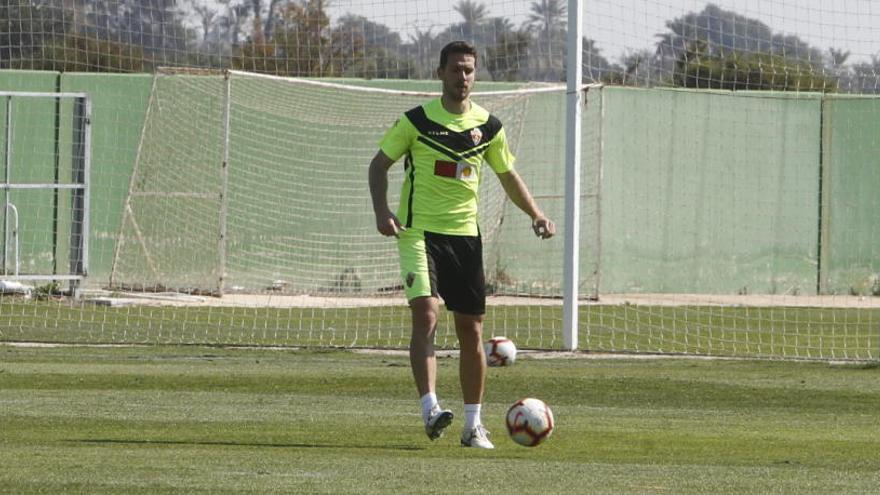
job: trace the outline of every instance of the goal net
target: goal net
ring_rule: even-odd
[[[365,169],[383,134],[404,112],[439,94],[231,72],[227,75],[199,75],[176,71],[156,74],[110,277],[111,288],[208,294],[265,293],[369,297],[401,293],[396,244],[376,233]],[[474,94],[474,99],[502,120],[526,179],[551,216],[560,217],[564,126],[564,92],[559,85],[529,89],[492,91]],[[561,252],[557,244],[516,249],[530,232],[528,217],[508,204],[497,180],[489,174],[481,183],[480,225],[487,255],[488,279],[494,293],[560,297]],[[396,206],[404,171],[402,163],[391,170],[390,203]]]

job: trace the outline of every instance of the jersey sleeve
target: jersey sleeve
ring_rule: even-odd
[[[404,115],[390,128],[386,132],[379,144],[380,150],[393,161],[397,161],[401,157],[409,150],[417,136],[416,131],[414,127]]]
[[[511,152],[508,145],[504,128],[501,128],[491,141],[484,156],[486,161],[496,174],[510,172],[513,168],[515,158]]]

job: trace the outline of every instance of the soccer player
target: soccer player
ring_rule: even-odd
[[[495,173],[511,201],[532,218],[532,230],[543,240],[555,235],[555,225],[539,208],[514,167],[502,122],[468,98],[474,86],[478,52],[472,44],[457,40],[442,48],[437,74],[442,83],[442,96],[406,112],[385,134],[369,167],[369,182],[377,228],[382,235],[397,237],[402,281],[411,310],[412,330],[409,353],[412,371],[421,401],[425,431],[431,440],[438,439],[452,422],[453,412],[440,407],[435,390],[437,372],[434,345],[439,309],[438,295],[453,314],[460,351],[459,373],[464,403],[465,419],[461,439],[461,446],[494,449],[480,418],[486,371],[486,365],[482,342],[482,328],[485,310],[485,284],[481,240],[477,217],[478,191],[485,161]],[[397,215],[392,213],[387,202],[388,170],[400,157],[405,157],[405,176]]]

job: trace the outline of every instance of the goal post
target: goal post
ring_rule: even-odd
[[[584,102],[582,95],[583,59],[582,43],[583,31],[583,15],[582,2],[578,0],[569,0],[568,5],[569,14],[568,19],[567,59],[566,144],[565,167],[565,204],[564,227],[563,284],[563,345],[568,350],[576,350],[578,346],[580,283],[580,234],[581,188],[582,106]]]
[[[3,157],[3,181],[0,185],[4,203],[3,220],[4,231],[3,270],[0,279],[11,281],[29,281],[39,283],[70,282],[70,293],[74,296],[89,270],[91,126],[91,98],[85,93],[10,92],[0,90],[0,98],[3,102]]]

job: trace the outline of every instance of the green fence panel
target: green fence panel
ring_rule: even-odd
[[[761,94],[606,88],[601,202],[602,226],[601,292],[757,293],[780,294],[814,293],[817,285],[816,273],[818,232],[820,97]]]
[[[21,92],[25,91],[40,92],[53,92],[57,90],[58,79],[59,73],[48,71],[29,71],[7,70],[0,70],[0,91],[14,91]]]
[[[823,116],[823,196],[822,221],[823,228],[821,278],[823,293],[836,294],[880,295],[880,138],[880,99],[873,97],[829,96],[825,102]]]
[[[145,74],[108,74],[64,73],[61,82],[61,90],[67,92],[85,92],[90,95],[92,103],[91,203],[90,272],[87,287],[98,287],[106,285],[111,268],[114,250],[122,219],[133,166],[136,158],[153,76]]]

